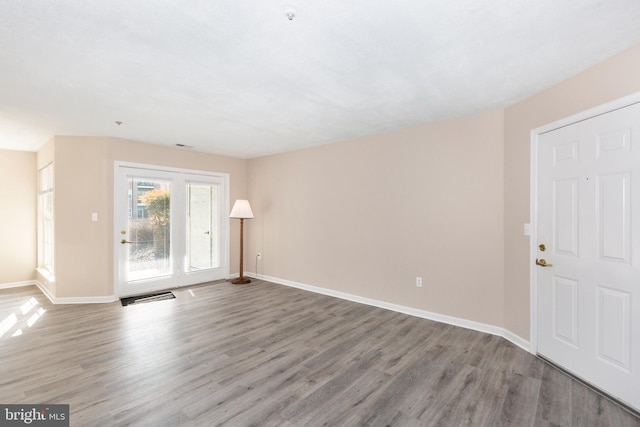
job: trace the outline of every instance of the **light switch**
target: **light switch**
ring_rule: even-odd
[[[94,212],[91,215],[91,219],[93,222],[97,222],[98,220],[98,213]]]
[[[531,234],[531,227],[529,223],[525,223],[524,226],[524,235],[526,236],[530,236]]]

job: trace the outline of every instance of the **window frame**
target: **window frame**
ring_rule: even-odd
[[[49,163],[38,171],[38,265],[38,270],[43,274],[53,277],[54,273],[55,259],[55,235],[54,182],[53,163]]]

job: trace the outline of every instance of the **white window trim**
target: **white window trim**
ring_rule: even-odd
[[[55,257],[55,211],[54,188],[54,176],[53,163],[49,163],[38,171],[38,264],[37,271],[51,282],[55,281],[54,275]],[[44,203],[43,205],[44,196],[50,194],[52,207],[51,216],[51,234],[50,245],[51,259],[49,265],[45,265],[45,234]]]

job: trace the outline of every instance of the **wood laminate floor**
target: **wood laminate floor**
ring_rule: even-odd
[[[499,426],[640,426],[639,419],[532,355],[499,337],[261,281],[238,287],[224,282],[176,290],[176,299],[122,307],[119,303],[83,305],[52,305],[34,286],[0,290],[0,403],[70,403],[72,426],[361,426]]]

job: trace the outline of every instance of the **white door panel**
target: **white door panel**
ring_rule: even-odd
[[[554,212],[553,235],[554,247],[556,252],[571,256],[577,256],[578,244],[578,183],[576,178],[553,181],[553,202]]]
[[[630,188],[631,173],[627,172],[598,176],[598,186],[597,209],[600,218],[598,225],[599,254],[602,261],[613,261],[630,263],[630,221],[631,207],[629,202],[631,197]]]
[[[537,257],[546,261],[546,266],[537,265],[537,352],[635,408],[640,410],[640,104],[630,106],[539,135],[538,139],[537,206],[537,244],[544,244],[544,250],[538,250]]]
[[[630,305],[631,295],[627,292],[622,292],[614,289],[598,286],[598,293],[597,317],[598,333],[597,353],[600,358],[630,373],[630,337],[631,326],[630,323]]]
[[[555,276],[552,285],[553,293],[552,297],[553,317],[553,335],[556,340],[564,342],[576,348],[578,347],[578,282],[572,279]]]

